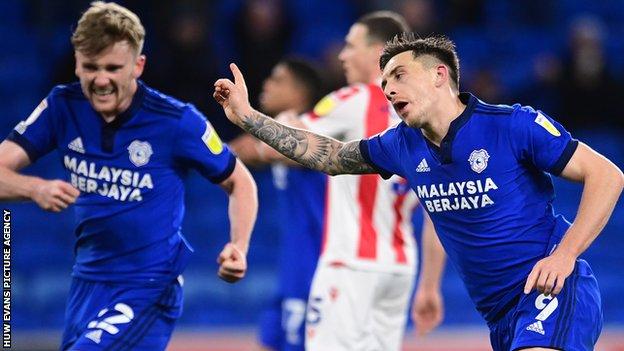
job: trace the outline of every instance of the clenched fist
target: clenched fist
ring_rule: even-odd
[[[32,200],[43,209],[47,211],[58,212],[62,211],[75,202],[80,193],[80,192],[69,183],[59,180],[41,180],[34,185],[31,196]]]
[[[228,243],[221,252],[218,257],[217,262],[220,265],[218,273],[219,277],[226,282],[233,283],[243,278],[246,272],[247,266],[245,254],[232,243]]]

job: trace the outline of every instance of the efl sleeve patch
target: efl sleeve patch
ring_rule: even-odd
[[[28,155],[31,162],[35,162],[39,158],[48,153],[57,147],[56,133],[59,123],[63,123],[61,119],[57,119],[53,114],[54,108],[54,100],[51,94],[44,98],[26,119],[19,122],[11,133],[6,138],[16,143],[22,147]]]
[[[511,138],[513,151],[519,161],[527,162],[535,166],[540,170],[556,175],[562,162],[567,162],[566,156],[574,145],[569,143],[573,141],[573,139],[569,132],[560,124],[545,113],[540,111],[536,111],[529,107],[521,107],[515,114],[509,129]],[[559,161],[563,157],[566,161]]]
[[[222,181],[230,175],[236,163],[236,159],[229,149],[227,145],[223,143],[219,137],[217,132],[206,118],[193,105],[189,105],[178,124],[178,131],[173,144],[173,157],[175,164],[184,169],[192,168],[196,170],[204,177],[214,183],[218,183]]]
[[[561,136],[561,132],[551,123],[549,119],[544,116],[541,112],[538,112],[536,117],[534,121],[555,137],[557,137]]]
[[[329,96],[326,96],[318,102],[315,106],[313,110],[313,112],[316,116],[321,117],[326,115],[330,113],[336,108],[337,104],[332,95],[327,95]]]
[[[22,134],[26,131],[27,127],[35,122],[46,108],[48,107],[47,99],[43,99],[40,103],[29,116],[25,121],[23,121],[19,122],[17,126],[15,127],[15,131],[20,134]]]
[[[318,117],[322,117],[328,115],[336,109],[339,105],[355,95],[360,92],[360,88],[356,86],[349,86],[340,89],[326,96],[318,102],[315,106],[313,110],[313,114]]]
[[[210,152],[216,155],[220,154],[223,150],[223,145],[218,135],[214,129],[208,121],[206,121],[206,129],[203,135],[202,134],[202,139],[204,143],[208,148]]]

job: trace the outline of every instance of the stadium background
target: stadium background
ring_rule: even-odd
[[[150,1],[121,1],[140,16],[147,30],[145,52],[148,58],[144,82],[181,100],[190,101],[206,114],[226,141],[240,132],[229,124],[211,96],[214,79],[228,74],[227,62],[238,62],[247,78],[252,99],[256,99],[262,80],[281,56],[295,54],[315,61],[324,68],[329,89],[344,85],[340,65],[336,58],[350,24],[366,11],[391,8],[403,14],[418,34],[445,33],[456,41],[461,60],[462,88],[489,102],[531,104],[555,117],[578,137],[624,168],[624,118],[620,106],[624,96],[624,1],[609,0],[591,1],[573,0],[414,0],[408,1],[306,0]],[[197,251],[185,275],[185,311],[170,347],[174,350],[249,350],[259,313],[271,297],[275,280],[279,214],[271,201],[274,191],[267,168],[252,171],[259,186],[260,210],[249,254],[249,275],[235,286],[217,280],[215,257],[227,239],[226,196],[195,173],[187,180],[187,209],[184,231]],[[26,117],[55,84],[73,81],[73,54],[68,38],[81,12],[88,7],[88,1],[4,0],[0,2],[0,133],[4,138],[18,121]],[[3,205],[13,211],[12,262],[13,285],[12,320],[14,347],[25,350],[54,349],[59,341],[73,252],[72,213],[49,214],[28,203]],[[624,200],[620,200],[606,229],[584,256],[592,264],[603,294],[606,331],[599,350],[624,350],[624,239]],[[423,341],[409,336],[407,349],[434,350],[488,350],[486,331],[455,272],[449,266],[444,279],[443,291],[446,305],[446,320],[438,333]],[[580,186],[555,179],[557,192],[556,209],[572,221],[580,195]],[[26,170],[30,173],[51,177],[64,177],[56,152]]]

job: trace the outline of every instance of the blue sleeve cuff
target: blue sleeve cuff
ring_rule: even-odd
[[[555,164],[554,164],[549,173],[558,176],[563,170],[568,163],[578,146],[579,142],[575,139],[571,139],[566,146],[564,150],[559,158]]]
[[[228,163],[225,169],[221,174],[217,176],[211,177],[209,179],[212,183],[216,184],[220,183],[226,179],[233,173],[236,163],[237,158],[233,155],[235,154],[230,153],[230,159],[229,157]]]
[[[381,177],[385,179],[389,179],[393,174],[377,166],[371,159],[370,154],[368,148],[368,144],[369,140],[363,139],[359,142],[359,148],[362,155],[364,159]]]
[[[6,140],[10,140],[10,141],[14,142],[24,149],[27,154],[29,158],[31,163],[33,163],[43,155],[39,152],[36,148],[29,140],[14,130],[7,136]]]

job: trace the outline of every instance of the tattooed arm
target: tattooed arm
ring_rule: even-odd
[[[305,130],[288,127],[252,109],[250,114],[242,116],[242,128],[249,132],[287,157],[298,162],[306,167],[324,172],[331,175],[350,173],[351,174],[374,173],[375,171],[363,158],[359,149],[359,141],[344,143],[329,137],[322,136]]]
[[[329,137],[324,136],[300,129],[288,127],[262,114],[251,107],[248,101],[247,89],[242,74],[236,65],[230,64],[235,79],[233,83],[228,79],[219,79],[215,84],[215,91],[213,96],[222,106],[228,119],[289,158],[309,168],[327,173],[331,175],[348,174],[376,173],[374,169],[365,161],[359,149],[359,141],[344,143]]]

